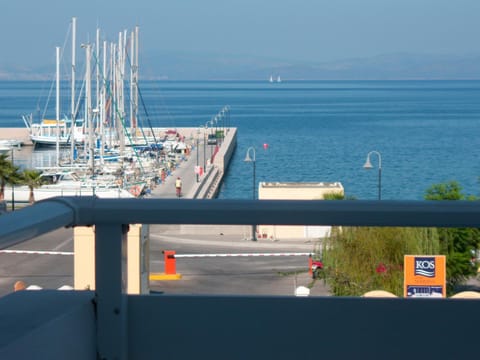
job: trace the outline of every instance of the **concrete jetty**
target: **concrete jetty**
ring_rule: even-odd
[[[182,197],[193,199],[210,199],[216,197],[221,183],[235,150],[237,129],[235,128],[226,128],[224,138],[220,140],[218,145],[208,145],[203,134],[197,135],[197,128],[184,128],[176,130],[185,137],[186,141],[191,146],[192,150],[188,156],[177,165],[179,165],[165,181],[152,189],[151,196],[157,198],[176,198],[175,185],[175,181],[179,176],[182,181]],[[205,166],[203,174],[198,176],[195,172],[195,166],[204,166],[205,161]]]

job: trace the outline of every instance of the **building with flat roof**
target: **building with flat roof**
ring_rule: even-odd
[[[260,182],[258,196],[259,200],[320,200],[324,199],[326,194],[339,194],[344,195],[344,188],[340,182]],[[331,226],[313,226],[307,225],[303,226],[273,225],[257,225],[257,238],[267,238],[273,240],[306,238],[304,239],[321,238],[327,236],[331,230]]]

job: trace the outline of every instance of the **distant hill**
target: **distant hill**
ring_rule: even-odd
[[[305,63],[272,59],[222,55],[177,53],[161,53],[157,54],[142,54],[141,58],[140,71],[142,79],[199,80],[267,80],[271,75],[275,76],[280,75],[283,80],[403,80],[416,79],[433,80],[442,79],[446,80],[461,79],[469,80],[480,79],[480,54],[462,55],[445,55],[407,54],[403,53],[382,55],[366,58],[357,58],[318,63]],[[0,65],[0,80],[37,80],[52,79],[54,72],[54,67],[45,66],[34,68]]]

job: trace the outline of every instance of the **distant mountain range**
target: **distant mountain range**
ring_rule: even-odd
[[[142,79],[197,80],[267,80],[271,76],[281,76],[282,80],[409,80],[413,79],[424,80],[449,80],[460,79],[467,80],[480,79],[480,54],[462,55],[445,55],[409,54],[403,53],[382,55],[366,58],[356,58],[317,63],[309,63],[260,58],[221,55],[177,53],[160,53],[141,55],[140,73]],[[0,80],[38,80],[53,79],[54,67],[43,65],[35,68],[0,65]]]

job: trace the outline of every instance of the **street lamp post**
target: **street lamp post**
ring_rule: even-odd
[[[255,191],[256,185],[256,152],[254,147],[249,147],[247,150],[245,159],[243,160],[246,162],[252,162],[253,166],[253,177],[252,196],[253,200],[257,199],[256,198],[256,189]],[[255,241],[256,239],[255,235],[256,225],[252,223],[252,240]],[[250,156],[250,151],[252,151],[253,155],[253,157]]]
[[[363,167],[366,169],[372,169],[373,167],[371,163],[370,158],[371,154],[376,154],[378,157],[378,200],[381,200],[381,177],[382,165],[381,154],[377,151],[371,151],[367,154],[367,158],[365,163]]]
[[[204,148],[203,155],[204,159],[203,164],[203,169],[205,173],[206,171],[206,144],[207,140],[206,138],[208,129],[208,125],[209,121],[208,120],[205,124],[204,131]]]
[[[227,132],[228,132],[230,128],[230,124],[229,122],[230,118],[230,114],[229,110],[230,108],[228,105],[224,107],[224,112],[226,116],[226,122]]]
[[[217,123],[217,117],[215,116],[216,117],[212,118],[210,122],[212,130],[210,136],[215,139],[215,143],[213,145],[213,139],[210,148],[210,159],[214,158],[213,157],[213,153],[214,145],[216,145],[217,137],[216,139],[216,135],[217,129],[216,131]],[[215,125],[215,130],[214,127],[214,123]]]
[[[199,140],[200,128],[197,129],[196,146],[196,181],[198,184],[199,180],[199,171],[198,167],[199,163]]]

